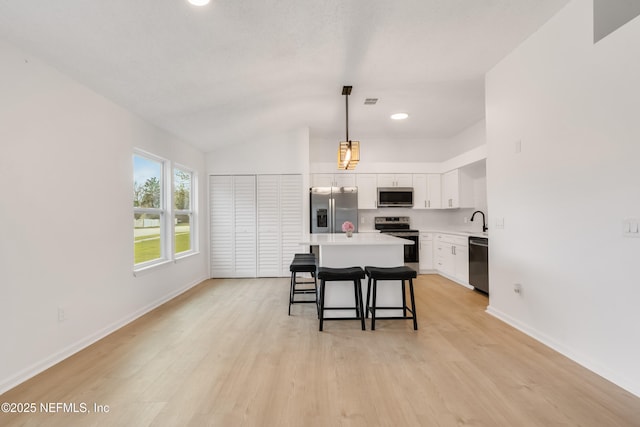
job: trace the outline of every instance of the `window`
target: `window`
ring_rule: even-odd
[[[194,250],[193,235],[193,203],[191,195],[193,194],[193,172],[187,170],[183,168],[177,167],[174,170],[173,180],[174,196],[174,255],[184,254]]]
[[[195,189],[196,183],[195,172],[185,167],[173,164],[169,161],[137,149],[133,155],[133,197],[134,271],[142,270],[148,267],[191,255],[196,251],[197,243],[195,227],[196,193]]]
[[[164,169],[165,161],[147,154],[134,154],[133,158],[134,172],[133,202],[134,212],[134,263],[137,268],[153,264],[166,259],[165,224],[166,219],[164,175]]]

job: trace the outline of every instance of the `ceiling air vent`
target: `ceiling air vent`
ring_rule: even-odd
[[[364,103],[364,105],[374,105],[378,102],[378,98],[365,98]]]

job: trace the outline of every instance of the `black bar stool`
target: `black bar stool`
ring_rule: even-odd
[[[289,315],[291,310],[291,305],[295,303],[312,303],[316,304],[316,310],[318,310],[317,303],[317,299],[318,289],[316,276],[317,262],[315,255],[310,253],[296,253],[290,265],[291,279],[290,284]],[[297,273],[310,273],[314,282],[298,280]],[[295,299],[295,296],[303,294],[314,294],[314,300],[304,299]],[[307,286],[313,283],[313,289]],[[304,287],[298,287],[298,285],[308,285]]]
[[[380,310],[403,309],[403,316],[399,317],[386,317],[383,319],[413,319],[414,330],[418,330],[413,283],[413,279],[417,277],[416,271],[406,266],[394,267],[387,268],[366,266],[365,271],[368,278],[366,304],[365,310],[367,317],[370,311],[372,316],[371,325],[371,329],[375,331],[376,310]],[[392,280],[402,280],[402,307],[377,306],[376,300],[377,286],[377,281],[389,281]],[[405,291],[405,281],[409,280],[409,288],[411,308],[407,307]],[[371,307],[369,305],[372,283],[373,281],[373,287]],[[407,316],[407,312],[411,312],[411,316]]]
[[[325,319],[324,314],[325,310],[336,310],[355,309],[356,319],[360,319],[362,330],[365,330],[365,325],[363,305],[361,279],[365,278],[365,272],[359,267],[337,268],[319,267],[317,277],[320,281],[319,310],[319,331],[323,331],[323,320],[352,320],[355,318],[345,317],[333,317]],[[354,288],[354,306],[350,307],[325,307],[324,302],[326,282],[334,282],[337,281],[352,281]]]

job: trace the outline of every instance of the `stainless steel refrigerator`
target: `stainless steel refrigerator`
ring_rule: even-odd
[[[350,221],[355,227],[354,233],[358,231],[358,210],[357,187],[315,187],[310,189],[310,197],[311,233],[342,233],[342,224],[346,221]]]

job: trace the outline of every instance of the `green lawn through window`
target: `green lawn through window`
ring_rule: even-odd
[[[160,227],[151,228],[147,227],[145,228],[136,228],[134,231],[134,263],[137,264],[156,259],[161,258],[160,235]],[[191,249],[190,234],[190,226],[176,227],[175,238],[175,252],[179,253],[187,251]]]

